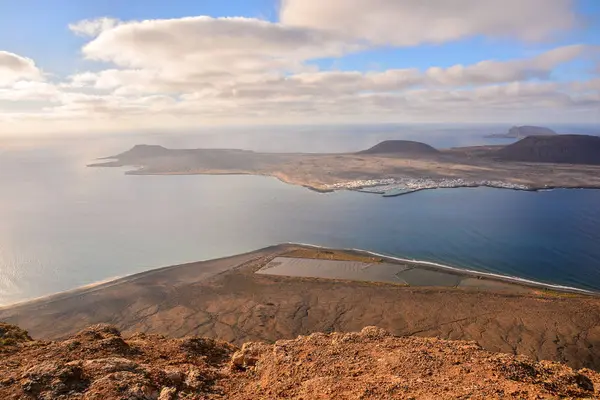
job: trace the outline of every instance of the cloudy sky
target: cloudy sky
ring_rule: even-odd
[[[117,131],[155,129],[186,129],[206,125],[415,122],[600,123],[600,0],[365,0],[116,0],[94,1],[66,0],[0,0],[0,134],[78,131]]]

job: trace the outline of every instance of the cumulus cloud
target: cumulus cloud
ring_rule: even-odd
[[[21,79],[34,80],[38,80],[42,79],[42,73],[36,66],[33,60],[16,54],[5,51],[0,51],[0,86],[8,85]]]
[[[120,20],[114,18],[106,17],[91,19],[87,19],[76,22],[68,25],[69,29],[73,32],[79,36],[88,37],[94,37],[105,31],[110,29],[116,26],[120,23]]]
[[[511,113],[558,116],[577,110],[579,118],[593,119],[594,109],[600,106],[597,81],[558,83],[552,81],[556,67],[596,50],[593,46],[574,45],[560,47],[534,56],[511,60],[485,60],[474,64],[443,67],[390,69],[379,71],[352,71],[322,70],[314,60],[339,57],[374,46],[388,43],[397,46],[444,41],[474,35],[513,36],[528,39],[544,38],[553,31],[531,15],[529,1],[519,9],[531,17],[530,25],[519,15],[509,18],[510,7],[505,4],[490,15],[468,0],[446,0],[463,10],[457,13],[444,2],[421,0],[412,8],[405,7],[414,0],[400,1],[373,0],[368,3],[388,12],[374,12],[364,9],[366,1],[346,0],[342,4],[349,4],[334,18],[329,18],[330,26],[321,25],[319,14],[309,23],[298,17],[310,11],[314,0],[287,0],[282,5],[282,22],[276,23],[250,18],[221,18],[203,17],[123,22],[105,18],[81,21],[69,26],[74,33],[89,37],[81,52],[86,59],[110,64],[106,69],[80,72],[59,80],[41,81],[42,74],[33,61],[10,53],[0,53],[0,100],[38,105],[37,112],[23,113],[28,107],[12,107],[11,112],[0,110],[0,131],[11,121],[28,121],[48,130],[44,122],[62,124],[60,130],[81,126],[73,121],[95,121],[86,125],[108,130],[191,127],[201,123],[342,122],[403,121],[497,121],[510,119]],[[564,11],[563,20],[570,20],[569,1],[544,0],[540,13],[553,22],[556,9]],[[341,0],[322,2],[319,12],[336,14]],[[465,20],[468,26],[453,31],[447,26]],[[474,14],[488,21],[481,26],[469,21]],[[388,33],[390,15],[394,17],[394,32]],[[409,16],[418,22],[403,23]],[[355,21],[349,26],[356,31],[346,29],[347,21]],[[432,31],[421,26],[434,26]],[[427,13],[435,5],[433,14]],[[568,27],[558,23],[554,27]]]
[[[60,91],[55,85],[44,82],[36,81],[18,81],[9,86],[0,87],[0,100],[13,101],[56,101],[60,95]]]
[[[385,92],[396,91],[420,85],[429,86],[452,86],[479,85],[529,80],[534,78],[547,79],[556,66],[572,60],[584,52],[589,51],[589,46],[573,45],[551,50],[534,57],[504,61],[487,60],[471,65],[456,65],[448,68],[432,67],[424,71],[414,68],[385,70],[380,72],[344,71],[311,71],[285,74],[285,70],[277,71],[258,71],[254,74],[237,70],[205,71],[200,68],[194,72],[195,63],[187,64],[184,59],[177,65],[177,69],[166,69],[162,70],[154,68],[122,69],[113,68],[97,72],[86,72],[72,76],[66,86],[75,87],[91,87],[101,90],[114,90],[123,95],[169,93],[167,94],[201,92],[205,95],[218,96],[226,98],[255,97],[259,99],[266,96],[299,96],[367,92]]]
[[[502,61],[486,60],[470,66],[457,65],[447,68],[431,67],[425,73],[432,82],[449,85],[465,85],[495,83],[529,80],[534,78],[547,79],[556,66],[571,61],[579,56],[587,50],[596,50],[592,46],[578,45],[573,45],[556,48],[532,58],[518,60]]]
[[[286,25],[331,31],[351,38],[364,39],[375,44],[387,44],[401,46],[412,46],[424,43],[442,43],[463,38],[481,35],[493,37],[509,37],[533,41],[541,40],[552,36],[555,32],[570,28],[576,23],[573,0],[401,0],[302,0],[281,0],[280,19]]]
[[[262,74],[274,71],[295,71],[304,69],[304,60],[322,57],[338,57],[358,47],[354,44],[350,44],[333,34],[324,32],[292,27],[251,18],[216,18],[201,16],[177,19],[153,20],[125,23],[103,32],[84,47],[83,52],[87,59],[111,62],[120,67],[153,69],[172,74],[220,73],[224,71],[237,73]]]

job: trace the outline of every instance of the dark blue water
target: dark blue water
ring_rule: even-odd
[[[327,246],[360,248],[392,255],[440,262],[449,265],[600,291],[600,190],[559,190],[534,193],[485,188],[424,191],[394,198],[354,192],[316,193],[303,188],[284,184],[272,178],[243,176],[125,176],[123,170],[86,168],[85,164],[94,158],[117,153],[137,143],[155,143],[181,147],[222,147],[226,140],[217,135],[186,137],[152,135],[148,137],[129,136],[42,141],[12,141],[0,149],[0,304],[7,304],[161,266],[234,254],[281,242],[301,242]],[[385,137],[395,136],[388,132],[360,135],[360,145],[351,140],[357,134],[327,133],[320,142],[315,136],[299,138],[297,132],[285,142],[240,134],[231,146],[281,151],[284,147],[304,151],[346,151],[353,147],[365,147]],[[440,135],[429,139],[446,143],[469,142],[469,136],[457,138]],[[278,132],[274,137],[286,137]]]

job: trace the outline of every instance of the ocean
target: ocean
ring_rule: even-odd
[[[138,143],[158,144],[173,148],[224,147],[268,151],[340,152],[364,149],[386,138],[417,139],[439,147],[491,143],[482,138],[483,133],[495,133],[505,127],[439,126],[388,126],[372,127],[269,128],[205,130],[197,133],[162,134],[158,133],[61,137],[0,139],[0,306],[163,266],[231,255],[278,243],[295,242],[342,248],[357,248],[393,256],[434,262],[446,265],[596,291],[600,291],[600,190],[561,190],[526,192],[486,188],[437,189],[393,198],[348,191],[323,194],[279,182],[276,178],[249,176],[127,176],[121,168],[86,168],[94,159],[119,153]]]

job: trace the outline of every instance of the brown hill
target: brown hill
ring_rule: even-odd
[[[317,333],[291,340],[280,340],[270,344],[257,342],[244,344],[240,349],[228,343],[197,337],[173,339],[158,335],[135,334],[124,338],[117,329],[109,325],[98,325],[87,328],[63,341],[51,342],[33,341],[0,346],[0,399],[135,399],[158,400],[193,399],[389,399],[451,399],[462,398],[479,399],[512,398],[530,399],[567,397],[572,398],[599,398],[600,374],[588,369],[574,370],[560,363],[545,361],[537,362],[525,357],[488,352],[474,342],[441,340],[436,338],[396,337],[376,327],[367,327],[358,333]]]
[[[500,160],[529,162],[552,163],[581,164],[600,165],[600,137],[596,136],[582,135],[557,135],[553,136],[531,136],[505,147],[491,154]]]
[[[357,154],[391,154],[414,155],[436,155],[441,153],[431,146],[424,143],[414,141],[402,140],[386,140],[366,150],[358,152]]]
[[[132,159],[151,157],[157,157],[164,156],[170,154],[171,150],[159,145],[153,145],[139,144],[141,145],[136,145],[128,151],[112,157],[107,158],[127,159],[134,158]]]

